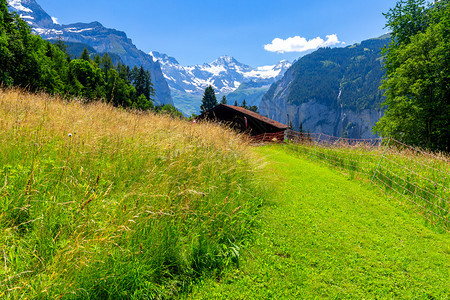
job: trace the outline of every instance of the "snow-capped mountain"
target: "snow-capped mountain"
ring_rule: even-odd
[[[33,0],[7,0],[11,10],[17,12],[21,18],[34,28],[52,28],[57,22],[56,18],[51,17]],[[34,29],[33,31],[37,33]]]
[[[231,56],[221,56],[216,60],[208,64],[189,66],[183,66],[173,57],[153,51],[149,53],[154,59],[160,63],[164,75],[171,89],[192,94],[202,94],[207,86],[212,85],[217,93],[227,94],[234,91],[243,83],[249,82],[260,83],[261,86],[269,85],[282,77],[284,73],[292,64],[287,61],[282,61],[276,65],[253,68],[239,62]]]
[[[124,32],[104,27],[101,23],[97,22],[87,23],[79,23],[67,25],[62,25],[57,22],[57,19],[47,14],[35,0],[8,0],[9,9],[18,13],[22,19],[32,26],[32,31],[47,40],[54,40],[61,39],[67,42],[81,43],[93,47],[97,53],[102,53],[106,52],[118,55],[124,64],[131,66],[142,66],[150,71],[153,84],[155,88],[155,99],[158,104],[173,104],[169,87],[164,77],[159,64],[155,62],[151,56],[136,48],[136,47]]]
[[[84,23],[78,23],[67,25],[59,24],[56,18],[47,14],[35,0],[7,0],[11,10],[18,13],[32,28],[33,32],[48,40],[54,40],[61,39],[82,46],[88,45],[100,54],[106,52],[117,55],[122,62],[130,66],[142,66],[150,71],[156,92],[155,99],[158,104],[172,103],[187,115],[198,112],[203,92],[208,85],[212,85],[217,93],[221,95],[228,95],[240,104],[245,98],[250,105],[259,105],[263,95],[269,88],[271,84],[280,79],[291,65],[288,61],[283,61],[275,65],[253,68],[240,62],[229,56],[223,56],[212,62],[193,66],[183,66],[174,58],[154,51],[149,55],[138,49],[127,36],[124,32],[113,29],[105,28],[100,22]]]

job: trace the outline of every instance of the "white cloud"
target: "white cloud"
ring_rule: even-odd
[[[317,49],[323,47],[327,47],[339,44],[341,43],[338,38],[336,34],[327,35],[325,40],[319,37],[313,39],[307,40],[306,38],[298,36],[292,37],[285,39],[276,38],[269,44],[264,45],[264,49],[270,52],[284,53],[287,52],[303,52]]]

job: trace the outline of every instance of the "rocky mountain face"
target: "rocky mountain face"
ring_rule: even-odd
[[[54,40],[61,39],[66,42],[86,44],[94,48],[98,54],[106,52],[118,55],[124,64],[131,66],[141,66],[150,71],[155,90],[155,101],[159,104],[173,104],[169,87],[161,70],[159,63],[155,62],[151,56],[136,48],[136,47],[124,32],[113,29],[106,28],[98,22],[86,23],[79,23],[67,25],[58,24],[55,19],[47,14],[35,0],[7,0],[11,10],[18,13],[32,28],[33,32],[48,40]]]
[[[280,122],[287,124],[288,115],[294,129],[298,129],[301,123],[304,131],[323,133],[336,136],[354,138],[370,138],[375,136],[371,131],[373,126],[382,115],[382,110],[380,105],[383,101],[383,92],[379,90],[381,80],[385,73],[383,67],[381,49],[390,42],[390,36],[384,36],[377,39],[372,39],[344,48],[322,48],[298,60],[285,74],[282,79],[272,85],[261,101],[260,108],[261,114]]]
[[[151,51],[150,55],[160,64],[165,77],[171,89],[175,104],[179,108],[188,115],[198,112],[204,90],[207,86],[212,85],[218,96],[227,95],[233,97],[229,103],[233,104],[235,100],[240,104],[245,99],[251,97],[253,105],[258,105],[262,97],[269,88],[271,84],[282,77],[284,73],[292,64],[287,61],[283,61],[276,65],[253,68],[239,62],[231,56],[222,56],[211,63],[206,63],[201,65],[187,66],[182,66],[176,59],[165,54]],[[245,83],[249,84],[242,86]]]

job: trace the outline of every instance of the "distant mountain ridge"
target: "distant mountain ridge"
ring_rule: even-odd
[[[254,68],[239,62],[234,58],[230,56],[222,56],[210,63],[205,63],[201,65],[187,66],[182,66],[175,58],[159,52],[154,51],[149,53],[153,57],[155,62],[159,62],[165,77],[172,91],[173,98],[176,106],[181,108],[188,115],[199,110],[202,96],[204,91],[207,86],[212,85],[218,95],[231,95],[230,103],[233,104],[235,100],[240,104],[246,97],[251,99],[252,105],[258,105],[262,97],[269,88],[271,84],[282,77],[284,73],[292,64],[285,60],[280,62],[276,65]],[[246,89],[246,85],[239,89],[242,84],[247,84],[251,89]]]
[[[282,123],[287,123],[287,116],[297,130],[302,123],[303,130],[343,137],[358,138],[371,138],[376,136],[372,133],[372,127],[383,114],[380,104],[384,101],[383,92],[378,89],[385,74],[381,52],[382,48],[390,42],[390,36],[386,35],[379,38],[367,40],[357,44],[343,48],[322,48],[299,59],[284,75],[282,79],[272,85],[261,101],[260,110],[262,114]]]
[[[153,84],[155,88],[155,101],[159,104],[173,104],[170,90],[161,70],[159,63],[155,62],[151,56],[136,48],[136,47],[124,32],[104,27],[101,23],[97,22],[62,25],[57,23],[56,19],[47,14],[35,0],[7,0],[10,6],[10,10],[18,13],[22,19],[32,26],[33,32],[48,40],[55,40],[59,39],[69,42],[86,44],[92,47],[99,53],[107,52],[118,55],[124,64],[131,66],[141,66],[150,71]]]
[[[267,86],[267,81],[271,81],[268,85],[281,78],[284,73],[292,64],[287,61],[282,61],[276,65],[254,68],[239,62],[235,58],[226,55],[221,57],[210,63],[205,63],[201,65],[187,66],[182,66],[176,59],[165,54],[154,51],[149,53],[155,60],[159,62],[170,87],[179,91],[194,94],[202,94],[207,86],[212,85],[216,92],[224,94],[231,92],[237,89],[241,83],[252,81],[264,81]]]

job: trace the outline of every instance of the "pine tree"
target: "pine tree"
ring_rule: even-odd
[[[237,100],[235,100],[234,105],[234,106],[238,106]]]
[[[137,93],[137,96],[144,95],[148,100],[152,101],[153,99],[154,93],[155,95],[153,85],[151,81],[151,77],[150,72],[145,70],[142,65],[139,69],[136,65],[131,72],[131,76],[133,80],[133,84],[136,89]]]
[[[96,67],[100,67],[101,63],[101,58],[99,54],[96,54],[94,57],[94,61],[93,59],[94,64]]]
[[[70,57],[68,50],[68,46],[66,44],[61,38],[62,37],[58,37],[57,41],[53,43],[55,44],[54,45],[58,47],[61,51],[65,53],[67,57]]]
[[[3,22],[5,18],[5,16],[9,14],[9,13],[7,5],[7,1],[5,0],[0,0],[0,23],[3,28]]]
[[[108,74],[109,70],[113,68],[114,66],[111,58],[109,54],[107,53],[105,53],[101,59],[99,66],[100,66],[105,75],[105,77],[108,77]]]
[[[244,99],[241,105],[241,107],[244,107],[242,108],[248,109],[247,104],[245,99]]]
[[[227,103],[227,99],[225,95],[222,97],[222,99],[220,103],[226,105]]]
[[[89,62],[91,61],[90,56],[90,54],[86,47],[85,47],[82,52],[81,56],[80,57],[81,60],[84,60]]]
[[[200,109],[200,112],[203,113],[210,110],[211,109],[218,105],[218,103],[216,97],[215,92],[212,86],[210,84],[205,90],[203,97],[202,102]]]
[[[251,106],[247,109],[253,112],[258,113],[258,107],[255,105]]]
[[[9,71],[10,66],[9,62],[12,55],[8,48],[8,28],[11,24],[11,17],[8,10],[6,0],[0,0],[0,84],[10,85],[13,80]]]
[[[117,65],[117,68],[116,68],[119,73],[120,78],[126,82],[128,84],[130,84],[132,80],[131,71],[130,67],[123,64],[119,62]]]

